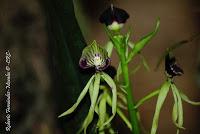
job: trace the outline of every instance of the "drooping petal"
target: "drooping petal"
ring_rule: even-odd
[[[169,90],[170,86],[170,82],[168,81],[166,81],[161,87],[158,97],[156,105],[155,113],[154,114],[152,126],[151,130],[151,134],[156,134],[157,129],[158,127],[158,123],[160,112],[165,100]]]
[[[79,133],[81,133],[84,129],[84,134],[86,134],[87,128],[89,126],[93,119],[95,110],[96,104],[98,98],[99,92],[100,79],[100,75],[101,74],[97,73],[95,75],[94,83],[91,84],[95,84],[93,86],[93,90],[91,98],[91,105],[87,116],[83,123],[82,127],[81,128],[78,132]]]
[[[102,73],[101,77],[103,78],[110,87],[112,91],[112,115],[104,124],[104,126],[110,123],[110,122],[114,117],[116,113],[117,105],[117,92],[116,85],[112,78],[108,75],[106,73]]]
[[[92,82],[94,78],[94,75],[93,75],[88,82],[85,87],[80,94],[75,104],[69,109],[60,115],[59,114],[59,118],[64,116],[70,114],[75,111],[78,106],[82,100],[85,96],[88,90],[90,85]]]

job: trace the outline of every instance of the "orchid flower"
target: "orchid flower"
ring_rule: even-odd
[[[135,107],[136,109],[146,101],[157,95],[158,95],[155,112],[154,114],[152,126],[151,130],[151,134],[156,134],[156,133],[158,126],[158,122],[161,109],[170,89],[172,91],[174,99],[174,105],[172,111],[172,120],[175,125],[177,128],[177,134],[179,134],[180,130],[181,129],[185,129],[183,126],[184,120],[183,122],[183,117],[184,115],[183,110],[182,101],[184,101],[190,104],[195,105],[200,105],[200,102],[195,102],[191,101],[180,89],[179,90],[173,81],[173,78],[176,76],[180,76],[183,74],[183,70],[177,65],[175,57],[171,55],[170,56],[171,52],[168,52],[166,56],[165,57],[165,70],[167,75],[167,79],[160,88],[159,88],[146,96],[139,101],[138,102]]]
[[[84,89],[83,89],[74,105],[65,112],[58,117],[62,117],[70,114],[75,111],[78,106],[83,99],[86,95],[89,92],[91,103],[90,108],[88,112],[88,114],[83,123],[82,126],[78,132],[79,133],[83,131],[86,134],[87,128],[89,126],[93,119],[95,112],[99,117],[99,119],[97,125],[98,130],[102,133],[103,133],[105,126],[108,126],[115,115],[117,110],[117,94],[115,82],[113,80],[109,75],[103,72],[103,70],[107,68],[110,64],[110,59],[106,50],[102,48],[94,41],[93,43],[85,48],[84,49],[81,56],[79,64],[81,68],[86,69],[86,68],[95,67],[96,71],[96,72],[89,80]],[[107,90],[102,89],[100,85],[101,85],[100,81],[101,79],[105,81],[109,87],[108,89],[110,89],[112,93],[112,98],[110,95]],[[106,103],[108,103],[108,101],[112,109],[112,115],[109,117],[107,113],[106,108]],[[100,90],[104,90],[102,94],[100,94]]]

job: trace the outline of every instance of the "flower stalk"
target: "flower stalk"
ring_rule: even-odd
[[[124,79],[124,83],[125,87],[124,88],[127,93],[127,102],[129,115],[132,127],[133,128],[132,131],[133,134],[140,134],[140,130],[138,120],[137,113],[137,109],[133,109],[133,107],[135,107],[133,95],[130,81],[129,76],[128,63],[127,65],[126,60],[125,53],[124,53],[120,55],[121,66],[122,70],[122,74]]]
[[[140,130],[139,121],[137,114],[137,108],[135,108],[135,104],[132,89],[133,91],[130,80],[128,64],[144,47],[156,34],[159,29],[160,22],[158,18],[157,23],[157,24],[155,28],[152,32],[145,36],[136,43],[131,49],[130,54],[128,51],[129,47],[129,43],[130,33],[124,36],[120,34],[114,35],[113,35],[109,29],[106,29],[106,31],[116,50],[119,58],[120,60],[120,71],[118,71],[122,74],[123,78],[123,86],[125,91],[127,95],[126,95],[128,111],[132,128],[132,133],[135,134],[140,134]],[[117,75],[119,75],[118,73]]]

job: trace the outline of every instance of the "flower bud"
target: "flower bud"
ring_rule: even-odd
[[[103,12],[100,16],[99,21],[104,24],[108,27],[108,29],[115,31],[116,31],[122,28],[124,24],[129,17],[129,15],[125,10],[115,7],[112,5],[110,7]]]
[[[177,65],[175,57],[169,55],[169,52],[165,57],[165,71],[166,71],[169,76],[170,74],[170,77],[179,76],[183,74],[183,70]]]

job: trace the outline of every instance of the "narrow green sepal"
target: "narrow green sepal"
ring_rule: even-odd
[[[93,79],[94,79],[94,75],[93,75],[88,82],[85,87],[80,94],[75,104],[69,109],[65,112],[58,116],[58,118],[65,116],[72,113],[73,112],[75,112],[73,111],[77,108],[79,104],[85,96],[89,88],[90,84],[91,84]]]
[[[156,34],[158,32],[160,25],[160,20],[158,17],[156,26],[154,30],[155,31],[153,31],[140,39],[138,42],[136,42],[134,47],[131,51],[128,57],[127,62],[127,63],[131,61],[133,57],[141,51],[149,42]]]

